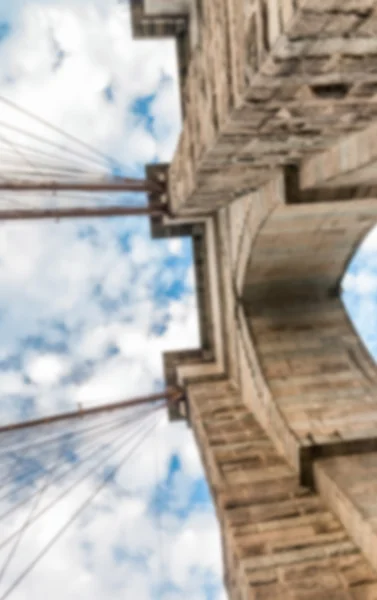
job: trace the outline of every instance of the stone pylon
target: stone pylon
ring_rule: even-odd
[[[377,600],[377,370],[350,323],[340,298],[340,281],[355,250],[377,220],[377,2],[373,0],[145,0],[131,3],[134,36],[176,36],[184,121],[177,149],[171,164],[148,167],[150,177],[163,173],[168,180],[170,217],[152,220],[153,236],[191,235],[193,241],[202,345],[196,350],[165,354],[165,372],[168,385],[180,384],[186,389],[187,403],[170,416],[189,419],[197,439],[221,525],[226,584],[231,599]]]

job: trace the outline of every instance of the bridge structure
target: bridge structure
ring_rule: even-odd
[[[164,358],[167,385],[185,388],[186,402],[170,406],[171,420],[187,418],[196,434],[222,531],[225,581],[231,599],[370,600],[377,598],[377,370],[348,317],[341,300],[341,281],[351,258],[377,219],[377,3],[373,0],[142,0],[131,4],[134,37],[176,36],[184,123],[172,164],[148,166],[148,179],[163,176],[167,184],[168,212],[151,218],[154,237],[189,235],[193,239],[202,345],[197,350],[170,352]],[[157,192],[149,192],[150,208],[160,201]]]

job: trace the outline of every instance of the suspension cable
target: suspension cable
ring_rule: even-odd
[[[154,423],[136,444],[123,456],[115,467],[111,469],[104,479],[95,489],[93,493],[82,502],[78,508],[63,526],[58,531],[38,554],[28,566],[16,579],[0,598],[0,600],[6,600],[9,596],[50,550],[80,515],[94,500],[102,490],[119,472],[122,467],[140,446],[145,439],[152,433],[153,429],[157,427],[158,424],[157,419]]]
[[[67,175],[75,176],[93,174],[82,168],[71,165],[63,166],[56,162],[50,161],[44,161],[43,166],[28,164],[29,169],[26,169],[24,165],[16,160],[15,156],[9,151],[4,153],[2,148],[1,153],[2,157],[0,166],[2,171],[8,173],[8,170],[14,169],[13,171],[29,177],[31,172],[36,176],[39,175],[43,175],[47,173],[57,173],[63,175]],[[98,171],[98,175],[104,175],[105,171],[102,173]],[[4,167],[8,167],[5,171]]]
[[[52,480],[52,469],[45,476],[45,483],[34,497],[34,501],[28,514],[14,541],[14,543],[4,562],[0,571],[0,585],[3,580],[7,570],[13,559],[21,542],[23,537],[32,521],[33,516],[39,505],[45,493],[51,484]],[[56,467],[59,463],[61,452],[61,448],[54,461]]]
[[[56,414],[51,416],[47,416],[32,420],[7,425],[0,427],[0,433],[6,433],[17,431],[26,430],[43,425],[50,425],[54,423],[65,421],[72,421],[76,419],[81,419],[85,416],[113,412],[120,409],[146,405],[159,401],[164,401],[178,394],[182,394],[181,390],[170,388],[169,389],[138,398],[123,400],[117,402],[97,405],[82,410]],[[175,400],[179,399],[178,396]]]
[[[89,477],[93,473],[94,473],[98,466],[97,462],[94,466],[88,469],[80,481],[75,481],[52,501],[49,503],[40,511],[34,516],[31,522],[33,523],[40,519],[46,512],[75,488],[77,484],[79,485],[83,481]],[[12,539],[18,534],[19,530],[16,530],[0,543],[0,550],[4,547],[9,544]],[[0,521],[14,512],[14,507],[0,517]],[[98,463],[102,465],[109,458],[111,458],[112,452]],[[116,441],[120,439],[124,433],[123,431],[121,435],[116,437]]]
[[[11,167],[0,171],[6,175],[9,181],[16,176],[21,177],[26,180],[31,181],[35,179],[46,178],[44,179],[50,178],[61,180],[66,180],[64,179],[72,180],[72,178],[76,178],[82,180],[84,174],[87,179],[89,174],[88,174],[83,171],[82,173],[76,172],[64,172],[59,169],[39,170],[38,172],[24,169],[26,168],[17,168]],[[99,182],[103,179],[98,178]],[[91,175],[91,181],[93,178]]]
[[[39,157],[41,156],[50,160],[58,159],[63,157],[59,157],[59,155],[55,153],[54,155],[40,148],[22,143],[18,143],[17,146],[19,149],[27,151],[28,153],[35,154]],[[106,169],[105,165],[101,165],[101,170],[99,164],[96,168],[98,172],[103,174],[107,173],[107,169]],[[87,163],[88,158],[82,159],[81,156],[78,160],[82,162],[73,163],[79,167],[83,168],[83,162]],[[69,152],[65,149],[60,152]],[[72,160],[72,156],[70,152],[70,157]],[[66,161],[67,157],[64,157]]]
[[[105,424],[101,419],[101,422],[82,428],[78,427],[74,430],[70,432],[61,432],[55,436],[43,439],[28,445],[24,445],[13,447],[8,448],[4,451],[0,453],[0,457],[7,454],[11,451],[15,452],[22,451],[27,451],[34,448],[38,448],[42,446],[48,445],[53,442],[58,441],[64,437],[71,437],[80,434],[95,431],[99,428],[118,422],[119,418],[118,416],[113,417],[112,413],[110,418]],[[11,431],[11,433],[7,435],[15,435]],[[22,436],[24,439],[24,432],[22,432]]]
[[[35,170],[35,166],[23,153],[14,143],[13,141],[8,139],[7,137],[0,134],[0,140],[4,142],[8,147],[12,148],[21,159],[30,167],[34,170]],[[2,162],[3,164],[3,159]]]
[[[97,158],[97,160],[89,156],[84,154],[77,150],[71,150],[60,144],[44,138],[41,136],[35,133],[28,132],[20,128],[5,122],[0,121],[0,126],[9,130],[30,138],[66,153],[68,153],[71,157],[73,153],[75,156],[85,160],[92,165],[94,164],[98,166],[99,164],[102,168],[104,165]]]
[[[119,417],[103,423],[97,424],[83,432],[85,433],[97,432],[95,443],[98,443],[98,435],[102,436],[105,433],[123,425],[130,423],[137,419],[141,416],[138,414],[131,417],[129,421],[119,421]],[[77,432],[73,432],[69,434],[65,433],[61,434],[51,442],[52,446],[52,449],[61,442],[63,443],[69,440],[63,439],[69,436],[72,438],[73,436],[77,436],[77,433],[81,434],[80,430]],[[3,487],[14,478],[14,471],[12,470],[5,479],[0,474],[2,485]],[[50,443],[46,444],[36,442],[33,446],[26,447],[26,451],[33,447],[36,448],[41,447],[45,449],[48,448],[51,453],[51,447]],[[17,453],[19,449],[10,448],[10,449],[0,454],[0,456],[10,456]],[[0,498],[0,502],[9,495],[4,493]],[[16,459],[20,457],[16,457]]]
[[[32,495],[22,499],[17,503],[11,506],[10,508],[0,515],[0,522],[14,513],[21,507],[29,502],[31,498],[33,498],[36,492],[35,491]],[[74,468],[80,469],[94,457],[96,457],[98,453],[98,445],[95,445],[94,449],[79,463],[75,463]],[[140,416],[138,415],[121,422],[110,428],[110,431],[119,429],[124,425],[132,424],[136,421],[140,420]],[[59,473],[57,477],[53,478],[53,483],[57,483],[63,479],[66,474],[63,470],[63,473]],[[63,497],[76,485],[76,480],[71,487],[63,493]],[[6,492],[0,499],[2,501],[9,495]],[[8,541],[0,543],[0,549],[9,542]],[[89,469],[86,475],[90,475],[93,471],[93,469]],[[121,433],[116,439],[118,440],[121,435],[123,435],[123,429]],[[70,469],[70,473],[73,468],[71,464]],[[39,518],[39,512],[36,517]],[[151,412],[153,412],[153,408]]]
[[[121,428],[125,425],[132,424],[144,415],[133,415],[133,416],[114,423],[110,423],[104,431],[97,434],[95,441],[94,439],[94,450],[98,449],[98,436],[108,435],[108,434]],[[69,466],[70,470],[83,467],[84,462],[89,462],[90,458],[95,457],[95,451],[88,452],[88,448],[92,451],[93,444],[87,443],[85,449],[86,454],[81,457],[81,463],[76,463]],[[13,505],[7,513],[8,516],[17,510],[21,506],[29,501],[30,497],[25,497],[17,505]],[[64,478],[67,464],[62,462],[61,467],[63,467],[63,473],[55,473],[56,477],[53,479],[56,483]],[[34,461],[38,463],[38,468],[35,473],[36,480],[38,480],[38,473],[42,471],[45,473],[49,471],[46,465],[40,467],[40,462],[34,458]],[[2,501],[7,498],[10,492],[4,492],[0,499]],[[31,497],[33,497],[33,493]],[[1,518],[3,518],[3,514]]]
[[[6,104],[19,112],[40,123],[50,129],[62,135],[80,145],[102,159],[106,160],[106,162],[110,162],[110,164],[119,165],[118,161],[106,154],[100,151],[88,143],[81,140],[75,136],[71,134],[66,132],[61,128],[50,123],[41,117],[32,113],[26,109],[19,106],[14,102],[0,95],[0,102]]]

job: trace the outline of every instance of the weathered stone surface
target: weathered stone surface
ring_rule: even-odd
[[[178,39],[185,120],[177,150],[168,172],[169,203],[173,216],[154,225],[163,236],[188,225],[195,241],[195,227],[201,230],[207,243],[195,245],[203,347],[189,353],[171,353],[165,363],[168,380],[186,386],[192,424],[204,461],[222,529],[226,579],[231,599],[318,599],[377,600],[377,577],[345,532],[345,528],[376,567],[375,528],[377,520],[373,486],[362,466],[377,457],[377,371],[346,315],[340,299],[340,281],[358,245],[377,220],[377,127],[377,9],[375,0],[199,0],[149,2],[133,10],[139,35],[175,35]],[[329,506],[300,482],[313,482],[314,463],[318,489]],[[192,39],[189,14],[197,26],[196,43]],[[155,7],[165,5],[160,15]]]
[[[272,443],[243,404],[239,395],[227,381],[213,383],[191,384],[188,389],[192,425],[200,447],[217,510],[222,530],[226,577],[231,598],[253,599],[280,598],[311,600],[373,598],[377,584],[376,575],[347,536],[339,521],[325,507],[319,497],[300,485],[297,476],[276,451]]]
[[[315,465],[315,478],[317,487],[330,509],[335,513],[356,543],[360,547],[375,569],[377,569],[377,453],[329,458],[317,461]]]
[[[181,0],[187,9],[174,17],[166,8],[143,19],[139,14],[140,8],[134,8],[135,29],[139,35],[177,35],[182,77],[182,100],[186,117],[177,151],[170,169],[170,191],[172,206],[177,213],[208,212],[246,192],[256,189],[270,178],[271,170],[285,164],[296,164],[310,152],[323,150],[347,133],[361,130],[377,117],[377,108],[374,100],[377,82],[375,30],[377,19],[373,2],[359,3],[358,8],[341,0],[330,2],[279,0],[201,0],[198,12],[189,9],[197,3]],[[193,49],[183,45],[181,32],[190,30],[182,23],[189,13],[197,31],[197,46]]]
[[[289,427],[302,444],[321,444],[353,438],[356,434],[374,436],[377,429],[377,405],[374,392],[377,380],[375,368],[355,332],[338,297],[340,279],[356,247],[375,222],[377,215],[377,201],[359,202],[286,206],[276,208],[264,225],[255,241],[244,283],[243,302],[261,368],[270,391]]]
[[[322,186],[331,187],[357,186],[364,185],[368,186],[377,182],[377,126],[373,125],[362,132],[346,137],[327,152],[309,158],[303,163],[300,173],[300,183],[303,188],[310,188]],[[377,87],[373,90],[377,94]]]

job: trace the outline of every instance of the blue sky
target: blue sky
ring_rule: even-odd
[[[373,229],[366,237],[350,263],[348,270],[343,281],[343,299],[346,309],[367,349],[375,361],[377,360],[377,230]]]
[[[151,241],[147,219],[5,224],[0,227],[0,422],[5,422],[144,394],[162,388],[162,351],[198,345],[198,329],[190,239]],[[225,598],[221,585],[221,555],[218,528],[197,450],[186,424],[169,425],[165,414],[156,430],[115,477],[111,476],[115,458],[102,465],[25,532],[4,577],[0,577],[0,597],[97,484],[110,474],[111,483],[10,597],[21,600],[41,597],[93,599],[164,599],[219,600]],[[180,112],[173,41],[132,42],[127,4],[109,0],[0,0],[0,95],[10,99],[115,158],[121,166],[106,164],[115,175],[143,176],[145,163],[170,161],[180,130]],[[97,438],[74,435],[62,443],[55,442],[43,456],[38,448],[28,450],[28,462],[20,462],[20,445],[31,442],[23,436],[12,438],[17,450],[1,460],[1,473],[9,482],[9,495],[0,494],[1,539],[17,530],[31,511],[37,512],[62,494],[72,480],[80,476],[80,465],[99,465],[101,452],[107,452]],[[0,121],[62,143],[58,136],[1,104]],[[36,509],[22,499],[37,491],[41,496]],[[60,475],[48,475],[58,460],[66,466]],[[0,566],[12,547],[0,546]],[[24,145],[26,140],[12,130],[12,139]],[[0,144],[3,157],[0,169],[6,170],[5,147]],[[113,436],[111,428],[101,433],[107,441]],[[129,197],[129,201],[143,203],[144,198]],[[31,195],[21,202],[37,202]],[[51,154],[51,146],[38,148]],[[1,136],[10,134],[0,127]]]
[[[0,422],[6,422],[102,402],[141,395],[162,388],[162,351],[198,345],[198,332],[190,240],[151,241],[147,219],[2,225],[0,229]],[[109,0],[0,0],[0,96],[6,96],[116,158],[123,168],[112,165],[113,173],[142,176],[145,163],[170,161],[181,128],[174,47],[171,41],[132,42],[127,4]],[[190,431],[183,424],[169,425],[165,417],[147,442],[32,573],[12,596],[18,600],[47,597],[87,600],[105,599],[222,600],[226,597],[221,585],[221,553],[218,529],[200,459]],[[376,356],[377,241],[372,234],[354,260],[345,282],[345,301],[371,352]],[[50,512],[25,534],[5,577],[0,582],[0,595],[51,537],[111,467],[107,464]],[[3,477],[16,474],[8,496],[0,498],[0,516],[13,507],[23,492],[19,482],[31,471],[29,492],[36,484],[44,485],[46,471],[62,449],[60,444],[42,461],[39,451],[31,452],[28,469],[17,460],[17,452],[1,463]],[[81,458],[93,452],[93,441],[72,437],[63,452],[72,476]],[[11,533],[27,516],[26,506],[1,524],[1,536]],[[41,502],[43,507],[64,490],[60,481],[51,483]],[[19,115],[1,106],[1,118],[16,126],[24,124]],[[0,564],[7,554],[0,548]],[[19,436],[18,446],[27,440]]]

